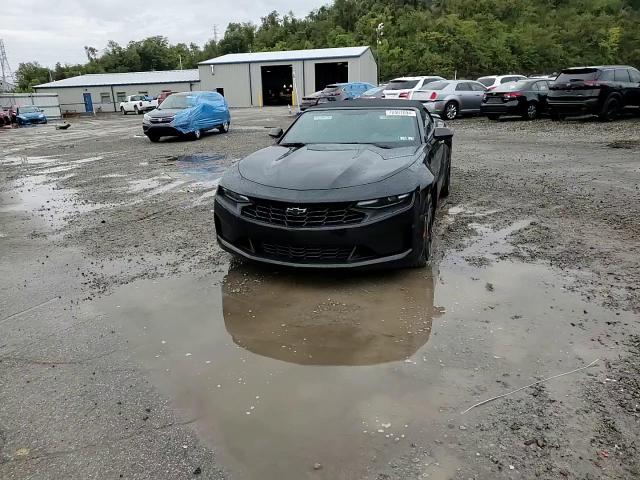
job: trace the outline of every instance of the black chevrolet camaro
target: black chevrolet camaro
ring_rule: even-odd
[[[426,265],[431,253],[433,219],[439,198],[447,195],[450,187],[452,133],[438,117],[431,116],[420,102],[401,100],[353,100],[342,102],[333,102],[310,108],[298,117],[286,131],[275,129],[269,134],[278,139],[276,144],[251,154],[230,168],[221,179],[215,201],[214,213],[218,242],[227,251],[249,259],[281,265],[304,267],[362,267],[380,264],[417,267]]]

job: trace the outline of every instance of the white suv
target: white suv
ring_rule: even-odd
[[[488,90],[492,90],[501,85],[502,84],[519,81],[528,78],[522,75],[504,75],[500,76],[487,76],[478,78],[477,81],[483,84]]]
[[[391,80],[385,87],[383,94],[384,94],[384,98],[399,99],[411,99],[413,92],[420,89],[424,86],[433,81],[444,80],[444,78],[439,76],[418,76],[414,77],[402,77]]]

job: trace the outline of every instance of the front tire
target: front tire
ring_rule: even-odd
[[[127,113],[124,107],[120,107],[122,108],[120,109],[122,114],[123,115],[127,115]]]
[[[430,193],[425,201],[419,208],[417,223],[414,232],[413,252],[408,260],[408,265],[413,268],[422,268],[426,266],[431,257],[432,249],[432,237],[433,217],[434,211]]]
[[[445,106],[444,111],[444,115],[447,120],[453,120],[458,116],[459,112],[458,104],[453,101],[449,101]]]
[[[218,131],[221,133],[228,133],[230,125],[230,121],[226,121],[218,127]]]
[[[199,129],[193,132],[192,132],[191,136],[193,140],[198,140],[201,138],[202,134],[202,130],[199,130]]]

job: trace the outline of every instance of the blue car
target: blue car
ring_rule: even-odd
[[[26,105],[28,106],[19,106],[17,110],[16,120],[18,125],[41,124],[47,124],[47,118],[41,109],[35,106]]]
[[[214,129],[226,134],[229,130],[231,119],[227,101],[222,95],[216,92],[204,91],[189,92],[175,93],[166,98],[156,109],[144,115],[143,120],[143,133],[153,142],[158,142],[162,136],[187,136],[194,139],[199,139],[204,132]]]

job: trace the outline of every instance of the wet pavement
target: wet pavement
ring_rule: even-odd
[[[632,347],[638,342],[637,275],[637,164],[633,125],[623,123],[592,126],[607,141],[601,144],[586,124],[559,125],[552,139],[546,122],[454,122],[457,137],[452,196],[439,208],[434,260],[428,269],[363,272],[314,271],[278,269],[232,260],[216,246],[211,207],[219,178],[238,158],[271,142],[263,131],[291,120],[280,110],[240,111],[229,135],[207,134],[200,142],[174,140],[151,145],[139,132],[139,118],[78,120],[68,131],[49,134],[44,127],[9,132],[12,142],[0,136],[0,399],[0,478],[190,478],[372,480],[537,478],[622,479],[636,478],[640,376]],[[461,413],[476,403],[548,377],[584,366],[597,359],[597,365]],[[500,132],[491,143],[485,141],[488,127]]]
[[[226,273],[136,282],[90,305],[84,316],[102,316],[126,335],[133,351],[158,386],[192,420],[197,429],[239,479],[270,478],[288,480],[307,478],[340,479],[366,478],[373,467],[385,464],[414,442],[442,443],[419,461],[420,471],[433,478],[448,478],[477,455],[451,444],[451,427],[465,429],[483,416],[482,407],[463,416],[461,412],[476,402],[613,354],[593,339],[606,334],[606,321],[613,314],[589,304],[562,287],[564,281],[547,266],[492,260],[507,249],[506,236],[524,225],[518,224],[497,232],[486,226],[465,251],[448,255],[431,270],[408,270],[359,274],[336,272],[273,271],[263,267],[233,262]],[[562,400],[579,377],[548,384],[549,394]],[[462,259],[467,255],[487,257],[490,264],[479,268]]]

